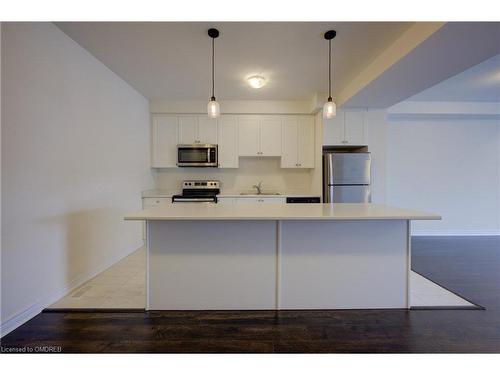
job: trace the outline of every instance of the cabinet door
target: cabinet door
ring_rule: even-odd
[[[226,115],[220,117],[218,127],[218,162],[220,168],[239,168],[238,147],[238,121],[236,116],[224,116]]]
[[[339,110],[338,109],[336,116],[331,119],[323,119],[323,145],[340,145],[344,144],[344,136],[345,138],[344,129],[344,112]]]
[[[238,198],[228,197],[219,197],[218,200],[218,204],[235,204],[237,199]]]
[[[345,139],[349,145],[364,145],[364,118],[365,112],[360,111],[358,112],[345,112]]]
[[[281,118],[277,116],[269,118],[262,117],[260,123],[260,148],[261,156],[281,156]]]
[[[286,198],[282,197],[267,197],[263,198],[258,198],[256,199],[260,199],[260,203],[279,203],[277,204],[283,203],[283,205],[286,201]]]
[[[284,117],[282,124],[282,145],[281,168],[298,168],[298,131],[299,123],[297,117]]]
[[[259,142],[260,136],[259,125],[259,121],[257,117],[251,117],[241,116],[238,120],[238,147],[240,156],[260,156],[260,146]]]
[[[178,120],[179,122],[179,144],[190,144],[197,143],[198,139],[197,134],[198,121],[197,116],[179,116]]]
[[[178,131],[178,120],[176,116],[162,115],[154,115],[152,119],[152,167],[159,168],[176,167],[177,155]]]
[[[315,142],[314,119],[311,117],[301,117],[298,121],[298,165],[299,168],[314,168],[315,162]]]
[[[217,119],[211,119],[206,115],[198,117],[198,135],[197,139],[200,143],[217,144],[218,142],[218,130],[217,132],[218,123]]]
[[[263,204],[268,203],[284,203],[286,202],[286,198],[282,197],[242,197],[238,198],[234,198],[236,199],[236,203],[240,204],[261,203]]]

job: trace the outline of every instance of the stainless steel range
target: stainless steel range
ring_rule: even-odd
[[[220,192],[220,181],[214,180],[185,180],[182,184],[182,194],[178,195],[174,195],[172,198],[172,203],[183,203],[187,202],[200,203],[206,202],[207,203],[217,203],[217,196]]]

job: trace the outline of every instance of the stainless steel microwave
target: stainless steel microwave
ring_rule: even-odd
[[[182,167],[218,167],[218,150],[217,145],[213,144],[179,144],[177,147],[177,166]]]

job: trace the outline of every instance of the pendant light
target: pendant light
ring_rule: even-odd
[[[324,35],[324,37],[327,41],[328,39],[329,47],[329,94],[327,102],[323,105],[323,119],[329,119],[333,118],[336,114],[336,104],[332,101],[331,90],[332,85],[331,78],[332,69],[331,65],[332,65],[331,51],[332,53],[331,44],[332,39],[336,36],[336,30],[328,30]]]
[[[219,35],[219,31],[214,28],[209,28],[208,33],[209,37],[212,38],[212,95],[208,103],[207,107],[208,117],[211,118],[218,118],[220,115],[220,108],[219,104],[216,100],[214,92],[214,56],[215,52],[214,47],[215,40]]]

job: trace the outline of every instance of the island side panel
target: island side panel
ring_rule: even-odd
[[[407,308],[408,266],[407,220],[361,220],[355,221],[283,221],[281,227],[280,268],[279,272],[280,284],[280,309],[359,309],[382,308]]]
[[[148,221],[148,228],[148,310],[245,309],[276,309],[275,285],[276,275],[276,221],[188,221]]]

